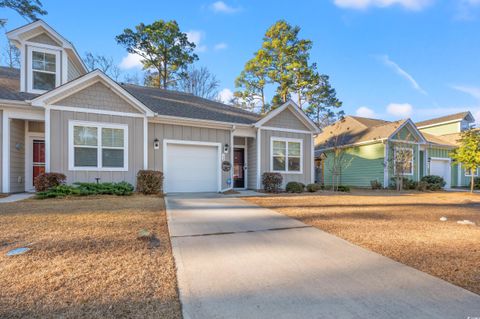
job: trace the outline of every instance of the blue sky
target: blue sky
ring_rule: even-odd
[[[347,114],[394,119],[410,117],[419,120],[469,109],[480,120],[480,0],[371,0],[269,1],[232,0],[216,1],[51,1],[43,0],[44,6],[49,13],[43,19],[73,43],[81,54],[87,51],[112,56],[125,73],[142,72],[134,58],[128,57],[124,48],[116,44],[114,37],[128,27],[132,28],[140,22],[149,23],[157,19],[175,20],[197,45],[198,65],[208,67],[221,81],[222,96],[226,97],[234,88],[234,81],[246,62],[260,46],[265,30],[277,20],[283,19],[302,28],[301,36],[312,40],[314,44],[311,57],[321,72],[329,75]],[[2,9],[1,16],[8,18],[8,30],[19,26],[27,22],[13,12]]]

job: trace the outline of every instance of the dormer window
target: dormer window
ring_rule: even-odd
[[[29,47],[28,54],[28,91],[35,93],[42,93],[51,90],[60,85],[60,51],[43,48],[33,47]]]

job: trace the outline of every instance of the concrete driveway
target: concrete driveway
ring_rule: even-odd
[[[167,214],[176,266],[184,318],[333,318],[457,318],[480,317],[480,296],[436,278],[349,243],[339,238],[267,209],[261,208],[237,198],[221,198],[216,195],[177,196],[167,197]]]

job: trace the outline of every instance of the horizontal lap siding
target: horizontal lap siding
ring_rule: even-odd
[[[10,192],[12,193],[25,192],[25,122],[26,121],[22,120],[15,119],[10,121]]]
[[[149,123],[148,132],[149,157],[148,162],[149,169],[151,169],[163,171],[163,143],[164,139],[187,141],[195,141],[221,143],[222,145],[222,153],[224,144],[231,144],[230,135],[231,134],[230,130],[221,129],[205,128],[177,125],[158,123]],[[227,179],[231,177],[231,172],[226,172],[222,171],[222,189],[228,188]],[[160,149],[154,150],[152,146],[156,137],[160,143]],[[234,148],[230,147],[229,152],[225,156],[225,160],[230,161],[230,152]],[[192,165],[195,165],[195,159],[192,157]]]
[[[454,123],[446,124],[442,125],[434,126],[426,128],[421,128],[420,131],[423,132],[429,133],[435,135],[443,135],[460,132],[460,122],[456,122]]]
[[[349,186],[360,187],[371,187],[370,181],[377,180],[383,185],[384,177],[384,145],[380,143],[377,144],[369,145],[346,149],[342,161],[343,165],[338,166],[342,168],[340,176],[336,183]],[[333,165],[333,160],[334,156],[332,150],[326,153],[327,157],[324,164],[324,183],[327,185],[332,185]]]
[[[126,181],[133,184],[136,184],[136,175],[139,170],[143,169],[143,148],[144,144],[143,123],[143,118],[137,118],[76,112],[66,111],[51,110],[50,120],[51,124],[51,143],[50,147],[51,151],[51,165],[50,170],[53,172],[60,172],[67,175],[67,183],[80,182],[95,182],[95,178],[100,178],[102,182],[115,182]],[[93,170],[89,171],[70,171],[68,165],[68,126],[69,120],[90,121],[92,122],[124,124],[128,124],[128,171],[122,172],[109,172]]]
[[[311,134],[265,130],[261,130],[261,174],[271,171],[271,160],[270,156],[271,146],[271,137],[279,137],[299,139],[303,140],[303,174],[282,174],[283,178],[284,186],[291,181],[302,182],[300,183],[308,184],[312,182],[312,165],[313,155],[311,150],[312,148],[312,141]]]
[[[0,110],[0,193],[4,192],[3,191],[2,187],[3,187],[3,145],[3,112],[4,111]]]

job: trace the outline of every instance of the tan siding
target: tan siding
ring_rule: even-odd
[[[140,113],[139,111],[116,94],[99,81],[90,86],[65,98],[55,103],[56,105],[86,108],[104,110],[133,113]]]
[[[234,145],[238,145],[242,146],[245,145],[245,137],[240,137],[236,136],[235,138],[234,136]]]
[[[303,139],[303,174],[282,174],[284,183],[285,184],[291,181],[295,181],[307,184],[311,183],[311,179],[312,177],[311,172],[313,156],[311,150],[311,134],[284,132],[279,131],[261,130],[261,174],[271,171],[270,162],[270,149],[271,137],[281,137],[288,138]]]
[[[2,186],[3,188],[3,112],[4,111],[0,110],[0,193],[4,192],[3,191]]]
[[[111,182],[126,181],[135,184],[137,172],[143,168],[143,142],[144,138],[143,129],[143,118],[137,118],[94,114],[65,111],[51,110],[51,160],[51,172],[61,172],[67,175],[67,183],[80,182],[95,182],[96,177],[100,177],[102,182]],[[93,170],[91,171],[70,171],[68,168],[68,124],[69,120],[78,120],[96,122],[126,124],[128,125],[128,171],[124,172],[106,172]]]
[[[309,130],[298,118],[291,110],[287,108],[283,111],[270,120],[265,123],[264,126],[269,127],[276,127],[281,128],[301,130],[305,130],[309,131]]]
[[[149,169],[158,170],[163,171],[163,140],[166,139],[188,141],[196,141],[221,143],[222,147],[226,144],[231,144],[230,135],[230,131],[221,129],[205,128],[155,123],[149,123],[148,132],[149,158],[148,163]],[[228,188],[227,179],[231,177],[231,172],[226,172],[222,171],[222,189]],[[160,142],[160,149],[156,150],[153,149],[153,144],[156,137]],[[225,155],[225,160],[231,161],[230,153],[233,147],[230,147],[229,153]],[[192,165],[195,165],[195,159],[192,157]]]
[[[249,137],[247,140],[247,179],[248,179],[247,183],[247,188],[250,189],[257,189],[257,148],[256,139]]]
[[[10,122],[10,193],[25,192],[25,182],[24,184],[25,176],[25,120],[20,120],[15,119]]]
[[[75,65],[71,60],[72,59],[68,58],[68,62],[67,69],[68,67],[67,77],[68,81],[70,81],[77,78],[78,77],[82,74],[81,72]]]
[[[27,40],[29,41],[29,42],[45,44],[55,46],[60,46],[60,44],[51,37],[45,33],[42,33],[38,35]]]
[[[44,133],[45,131],[45,124],[44,122],[36,121],[28,121],[28,131],[31,132],[40,133]]]

